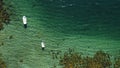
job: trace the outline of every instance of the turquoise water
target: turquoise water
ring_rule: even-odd
[[[120,47],[120,34],[119,30],[120,30],[119,18],[119,14],[120,10],[119,0],[113,1],[92,0],[90,1],[86,0],[82,1],[76,0],[29,0],[11,0],[13,1],[6,0],[9,2],[14,6],[15,16],[14,14],[11,18],[11,24],[7,25],[6,25],[4,30],[0,32],[0,36],[1,44],[3,41],[4,45],[1,45],[0,50],[4,59],[7,64],[8,68],[50,68],[54,66],[52,65],[57,65],[57,68],[61,68],[62,67],[58,65],[57,60],[53,60],[50,53],[48,53],[52,50],[56,50],[64,52],[68,50],[68,48],[73,48],[78,52],[82,52],[84,56],[85,55],[92,56],[96,51],[101,50],[102,50],[110,54],[111,58],[120,56],[119,55]],[[22,19],[23,14],[24,15],[28,18],[28,28],[26,29],[23,28]],[[45,42],[46,46],[45,51],[42,51],[40,45],[40,41],[42,40]],[[9,39],[10,36],[13,36],[13,39]],[[21,63],[20,60],[24,60]]]

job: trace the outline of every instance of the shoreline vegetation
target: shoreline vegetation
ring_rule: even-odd
[[[76,52],[73,51],[75,50],[69,49],[69,51],[64,53],[64,56],[60,58],[60,62],[59,60],[61,66],[62,64],[63,66],[63,68],[120,68],[120,57],[114,59],[114,63],[112,62],[109,54],[104,52],[105,51],[97,51],[94,55],[93,57],[86,56],[84,57],[80,54]]]
[[[7,4],[6,5],[5,0],[0,0],[0,30],[3,30],[4,28],[4,24],[7,24],[5,25],[9,24],[10,20],[10,14],[9,10],[10,12],[9,7],[11,6]],[[2,53],[0,53],[0,68],[7,68],[7,66],[2,56]]]
[[[6,4],[4,1],[5,0],[0,0],[0,30],[4,29],[4,24],[9,24],[10,20],[10,13],[9,10],[10,12],[9,7],[11,7],[11,6]]]
[[[83,56],[83,54],[79,53],[74,51],[74,49],[70,49],[70,47],[67,52],[62,53],[62,55],[58,53],[62,51],[51,51],[52,57],[52,59],[56,60],[57,58],[59,62],[58,65],[62,66],[62,68],[120,68],[120,56],[116,58],[112,59],[110,55],[109,54],[104,52],[105,51],[98,51],[92,56],[94,57],[88,56]],[[57,68],[57,65],[53,65],[53,68]]]

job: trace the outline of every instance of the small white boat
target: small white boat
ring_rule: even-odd
[[[23,24],[27,24],[27,17],[25,16],[23,16]]]
[[[45,45],[43,41],[42,40],[41,45],[43,51],[45,47]]]

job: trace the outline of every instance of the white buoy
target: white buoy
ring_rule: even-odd
[[[42,50],[46,49],[45,48],[45,45],[43,41],[41,43]]]
[[[23,20],[24,28],[27,28],[27,17],[25,16],[23,16]]]

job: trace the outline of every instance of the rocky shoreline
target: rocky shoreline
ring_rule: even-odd
[[[9,10],[7,4],[3,1],[5,0],[0,0],[0,30],[4,29],[4,24],[9,24],[10,18],[10,13],[8,12]],[[0,55],[0,68],[6,68],[6,64],[3,59],[2,56],[1,52]]]
[[[8,7],[5,2],[3,1],[5,0],[0,0],[0,30],[4,29],[4,28],[3,24],[8,24],[10,20],[10,15],[8,11],[9,9],[8,10],[9,5]]]

